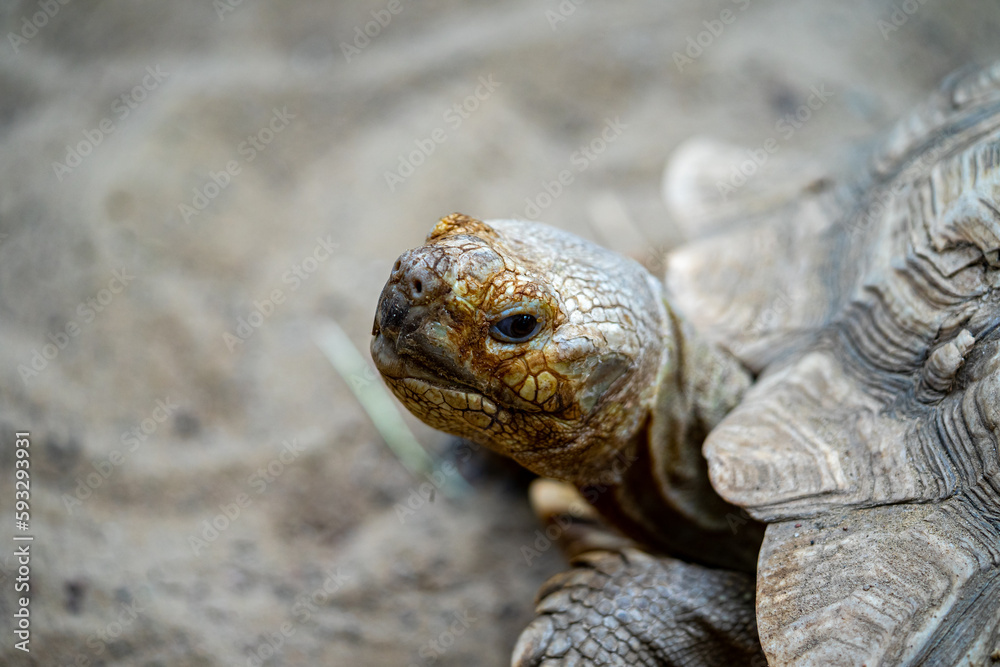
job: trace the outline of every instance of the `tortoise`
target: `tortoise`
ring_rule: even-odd
[[[537,616],[515,646],[514,664],[1000,665],[1000,164],[1000,63],[957,73],[880,141],[859,150],[838,179],[823,179],[766,209],[750,210],[669,252],[662,282],[639,264],[567,232],[531,221],[476,219],[456,213],[439,220],[423,245],[400,256],[378,301],[371,353],[388,386],[407,408],[429,425],[499,451],[546,479],[532,486],[532,502],[570,555],[573,568],[549,581],[538,594]]]

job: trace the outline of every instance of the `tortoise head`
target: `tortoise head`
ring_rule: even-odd
[[[488,224],[458,213],[442,219],[428,236],[426,244],[400,255],[382,292],[373,325],[372,358],[391,389],[413,414],[433,427],[469,439],[511,457],[539,474],[581,483],[608,480],[608,470],[620,449],[641,429],[652,402],[665,349],[665,310],[659,283],[639,265],[573,235],[542,224],[518,221],[493,221]]]

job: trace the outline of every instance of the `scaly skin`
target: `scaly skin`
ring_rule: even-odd
[[[547,227],[514,222],[493,226],[455,214],[441,221],[428,238],[428,244],[401,256],[382,295],[376,319],[372,355],[390,387],[411,411],[430,425],[496,449],[542,475],[584,483],[616,483],[620,480],[610,465],[641,426],[655,399],[657,374],[663,361],[666,312],[656,283],[640,266]],[[545,320],[543,332],[523,345],[503,343],[489,336],[489,324],[512,310],[529,310]],[[591,261],[587,264],[567,262],[573,251]]]
[[[401,255],[381,295],[373,329],[372,356],[390,388],[409,410],[433,427],[480,443],[512,458],[539,475],[573,483],[613,526],[652,552],[749,572],[754,568],[763,528],[718,497],[709,484],[701,444],[706,434],[740,400],[751,376],[732,356],[701,340],[669,307],[661,283],[638,264],[565,232],[537,223],[513,221],[482,222],[458,213],[440,220],[423,246]],[[496,333],[503,321],[514,316],[529,316],[541,325],[527,339],[511,342]],[[664,609],[672,609],[670,588],[660,587]],[[747,625],[724,619],[718,631]],[[674,568],[676,561],[663,559],[663,568]]]
[[[748,574],[709,569],[668,558],[654,558],[633,548],[616,552],[592,551],[573,559],[574,570],[553,577],[539,592],[538,617],[525,631],[514,650],[514,664],[521,666],[572,664],[617,665],[739,666],[766,667],[766,662],[757,639],[753,603],[755,578]]]

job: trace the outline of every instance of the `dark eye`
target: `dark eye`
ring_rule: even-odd
[[[521,313],[508,316],[493,324],[490,331],[491,335],[502,342],[517,343],[524,342],[535,336],[541,328],[541,319],[529,314]]]

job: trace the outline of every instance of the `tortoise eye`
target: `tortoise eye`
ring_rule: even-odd
[[[542,321],[534,315],[523,313],[518,313],[504,318],[493,324],[490,330],[490,335],[501,342],[516,343],[525,342],[535,336],[541,330]]]

